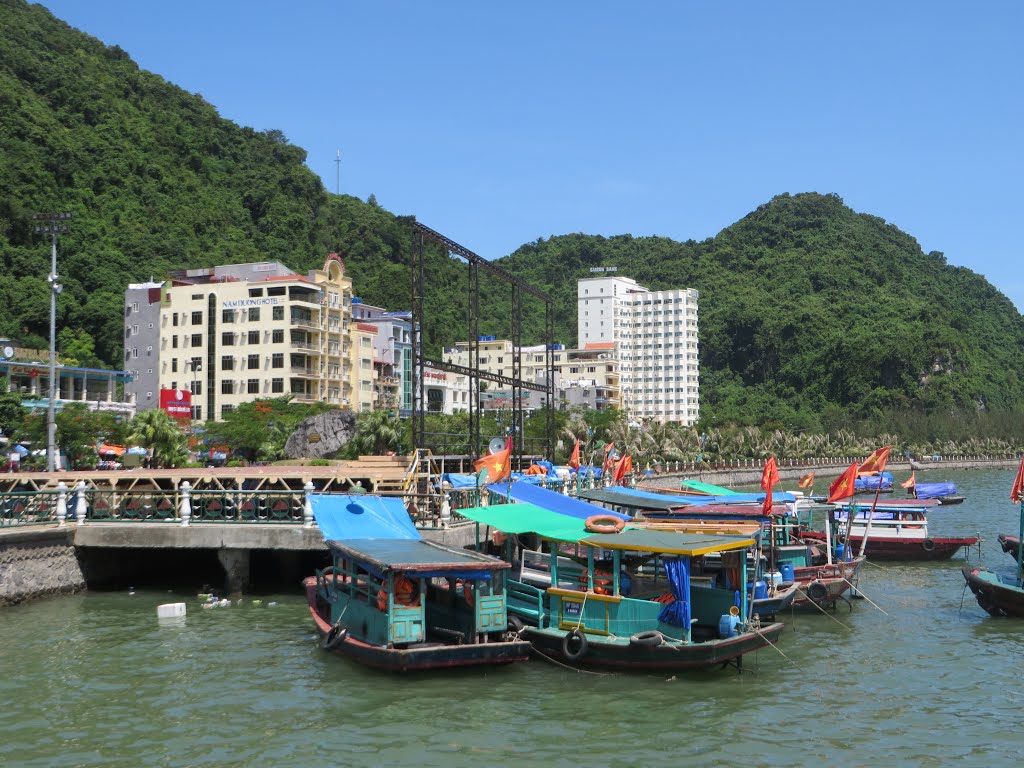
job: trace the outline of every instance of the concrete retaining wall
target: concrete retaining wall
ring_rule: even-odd
[[[74,592],[85,588],[85,580],[75,553],[70,529],[6,530],[0,537],[0,606],[9,605],[52,594]]]

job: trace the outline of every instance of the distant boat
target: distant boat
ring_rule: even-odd
[[[963,547],[977,545],[978,537],[934,537],[929,534],[925,511],[938,505],[938,500],[891,499],[883,503],[879,502],[871,515],[869,505],[857,501],[849,537],[852,550],[859,552],[866,533],[868,539],[864,554],[871,560],[936,560],[949,559]],[[834,530],[845,532],[852,502],[848,500],[833,505]],[[802,538],[823,541],[826,533],[818,531],[803,531]],[[868,531],[869,513],[870,517],[870,531]]]
[[[938,499],[941,505],[953,505],[963,503],[965,497],[957,494],[957,489],[955,483],[951,482],[938,482],[936,483],[916,483],[908,488],[908,493],[913,495],[916,499]]]

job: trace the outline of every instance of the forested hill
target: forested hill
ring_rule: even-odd
[[[305,164],[305,152],[276,131],[256,131],[220,118],[214,106],[137,67],[127,54],[67,26],[43,8],[20,0],[0,0],[0,308],[0,336],[17,337],[30,346],[47,347],[49,247],[33,230],[33,212],[66,211],[75,215],[60,242],[60,348],[86,365],[122,365],[122,296],[126,283],[164,277],[169,269],[266,259],[278,260],[301,272],[318,265],[331,250],[341,253],[362,299],[394,309],[409,307],[408,260],[411,236],[407,222],[371,202],[329,194]],[[775,198],[714,238],[700,243],[649,237],[568,235],[526,245],[498,263],[554,296],[558,341],[576,343],[575,282],[594,266],[613,266],[649,287],[693,287],[701,291],[702,412],[708,419],[815,427],[822,415],[923,407],[1003,409],[1024,403],[1024,322],[1011,303],[979,275],[947,265],[940,254],[923,254],[914,239],[878,218],[852,212],[837,196],[805,194]],[[464,311],[459,305],[466,272],[433,249],[428,252],[427,345],[431,351],[465,337]],[[482,278],[481,332],[508,335],[509,292]],[[538,342],[543,316],[530,314],[524,341]]]
[[[560,326],[575,340],[575,278],[590,276],[590,267],[612,266],[651,289],[692,287],[700,290],[700,319],[702,412],[714,419],[753,423],[775,420],[790,426],[817,427],[819,414],[842,415],[907,409],[1006,409],[1024,403],[1024,320],[1006,296],[971,270],[948,265],[941,253],[924,253],[912,237],[877,217],[855,213],[836,195],[780,195],[707,241],[682,243],[658,237],[566,235],[526,245],[498,262],[507,269],[550,290],[561,313]]]
[[[165,277],[169,269],[273,259],[302,272],[322,264],[328,251],[341,252],[365,300],[390,306],[407,296],[408,271],[399,266],[411,243],[408,227],[387,211],[352,197],[327,194],[319,178],[304,165],[306,153],[275,130],[261,132],[221,119],[213,105],[139,68],[120,47],[110,47],[54,18],[45,8],[18,0],[0,0],[0,308],[0,333],[45,349],[49,330],[49,247],[33,230],[34,212],[62,211],[74,214],[59,248],[59,273],[65,288],[59,303],[60,347],[83,363],[121,366],[123,292],[128,282]],[[450,266],[440,254],[431,252],[435,271],[445,272]]]

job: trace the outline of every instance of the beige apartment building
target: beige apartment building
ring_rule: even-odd
[[[351,316],[352,283],[339,256],[331,253],[322,268],[301,276],[277,262],[230,265],[173,273],[165,283],[130,286],[126,294],[126,360],[140,359],[153,374],[135,394],[139,408],[157,407],[153,389],[191,390],[194,420],[220,419],[243,402],[289,395],[299,403],[323,402],[359,411],[373,408],[373,336],[377,329],[370,325],[353,323]],[[158,301],[158,311],[141,305]],[[151,322],[136,323],[134,314]]]

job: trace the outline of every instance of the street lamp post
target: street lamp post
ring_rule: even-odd
[[[198,379],[196,374],[202,371],[202,362],[200,358],[192,358],[185,363],[192,373],[192,380],[190,383],[191,394],[194,399],[196,394]],[[191,407],[191,416],[192,420],[196,420],[196,405],[190,401]]]
[[[47,472],[55,472],[56,438],[55,409],[56,389],[56,313],[57,297],[62,291],[57,272],[57,243],[59,234],[68,231],[65,222],[73,216],[69,213],[50,213],[35,214],[33,218],[41,223],[34,228],[37,233],[51,235],[51,270],[47,279],[50,286],[50,328],[49,373],[47,422]]]

